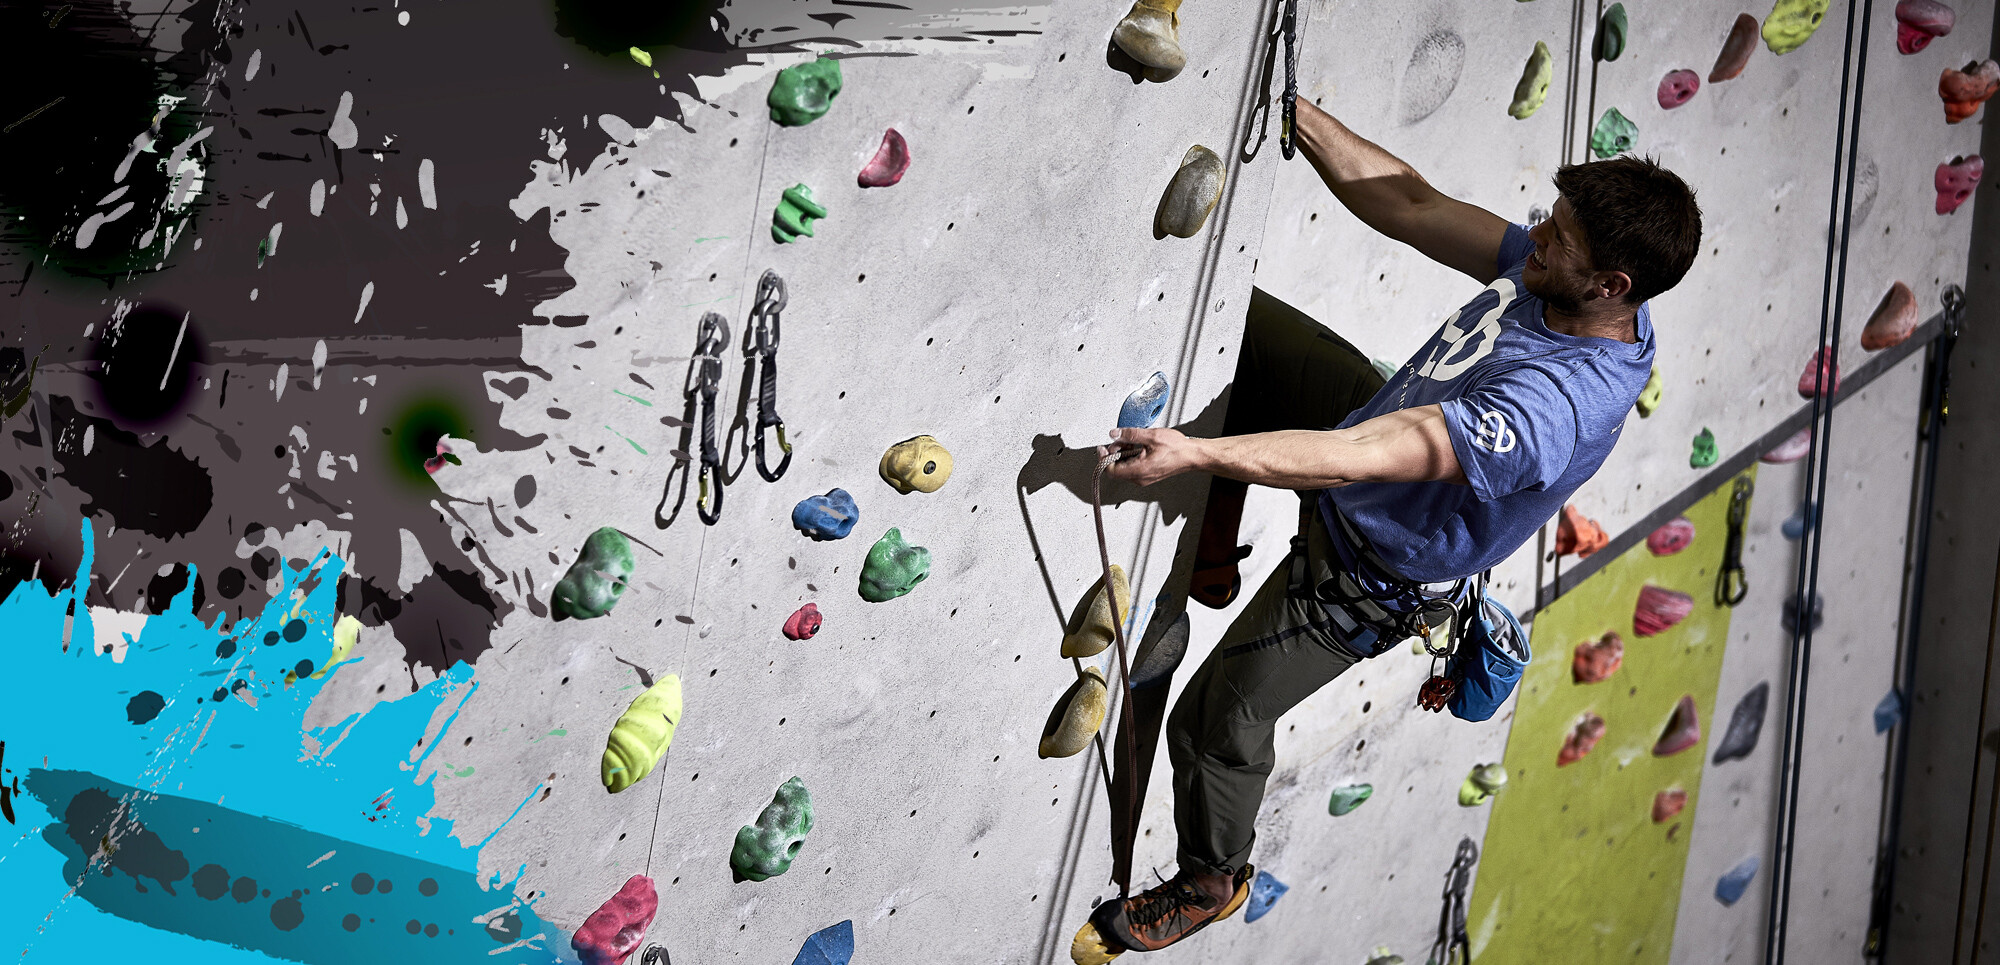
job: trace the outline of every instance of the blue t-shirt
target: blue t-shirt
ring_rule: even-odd
[[[1595,473],[1615,445],[1626,416],[1648,379],[1656,347],[1648,308],[1642,303],[1635,322],[1638,343],[1554,333],[1544,325],[1542,300],[1526,292],[1521,280],[1525,259],[1534,248],[1525,225],[1509,226],[1497,255],[1500,278],[1445,321],[1436,335],[1368,403],[1341,422],[1343,428],[1392,411],[1440,404],[1455,453],[1469,485],[1446,482],[1360,483],[1324,491],[1321,507],[1334,506],[1368,538],[1379,558],[1409,580],[1428,584],[1475,575],[1505,559],[1558,513],[1571,494]]]

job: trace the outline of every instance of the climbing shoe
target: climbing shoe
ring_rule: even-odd
[[[1237,565],[1250,555],[1252,548],[1248,546],[1236,546],[1227,557],[1219,560],[1209,560],[1197,556],[1189,593],[1190,597],[1212,609],[1226,608],[1240,592],[1242,580]]]
[[[1246,864],[1234,876],[1234,892],[1228,901],[1219,901],[1195,883],[1191,874],[1185,871],[1156,887],[1131,898],[1103,903],[1091,917],[1100,934],[1129,950],[1154,951],[1176,943],[1211,923],[1231,916],[1247,901],[1255,874],[1254,867]]]

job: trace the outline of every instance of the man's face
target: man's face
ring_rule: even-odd
[[[1523,285],[1529,292],[1560,311],[1573,314],[1579,312],[1593,289],[1593,270],[1588,249],[1566,199],[1558,197],[1550,217],[1531,229],[1529,236],[1536,246],[1529,256],[1523,271]]]

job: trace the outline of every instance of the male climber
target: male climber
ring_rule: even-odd
[[[1651,161],[1628,156],[1558,169],[1553,215],[1531,229],[1439,193],[1409,166],[1302,98],[1297,101],[1298,144],[1335,196],[1366,225],[1488,286],[1456,313],[1386,384],[1362,355],[1326,328],[1261,291],[1254,291],[1223,437],[1197,440],[1172,429],[1114,429],[1112,475],[1144,486],[1186,472],[1210,473],[1218,490],[1250,483],[1300,491],[1308,502],[1301,538],[1192,676],[1169,717],[1167,739],[1173,769],[1179,869],[1175,877],[1092,918],[1113,944],[1140,951],[1162,949],[1234,910],[1248,895],[1255,821],[1273,761],[1278,717],[1347,669],[1414,636],[1420,613],[1461,606],[1476,590],[1474,577],[1514,553],[1604,462],[1651,371],[1656,346],[1647,301],[1684,278],[1701,244],[1700,211],[1687,184]]]

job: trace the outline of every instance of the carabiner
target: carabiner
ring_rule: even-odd
[[[718,521],[723,502],[723,485],[720,473],[721,460],[717,443],[715,404],[721,378],[721,357],[728,344],[729,337],[727,321],[721,314],[711,311],[704,315],[699,323],[697,343],[690,367],[690,383],[683,388],[686,394],[698,397],[700,442],[697,511],[704,524],[713,525]],[[713,478],[713,504],[709,502]]]
[[[1281,151],[1284,159],[1293,159],[1296,151],[1296,124],[1295,119],[1297,92],[1296,77],[1296,18],[1297,0],[1281,0],[1283,6],[1281,25],[1285,47],[1285,85],[1281,98]]]
[[[754,366],[760,358],[758,393],[758,414],[755,431],[755,446],[758,473],[767,481],[776,483],[783,475],[791,462],[792,446],[787,440],[784,421],[776,409],[777,352],[781,335],[781,313],[788,300],[785,282],[774,270],[767,270],[760,279],[755,303],[750,317],[745,352]],[[777,441],[785,455],[774,470],[767,466],[765,431],[772,428],[776,430]]]
[[[1727,515],[1728,530],[1724,554],[1719,573],[1715,596],[1717,606],[1735,607],[1747,596],[1747,583],[1741,559],[1743,532],[1748,506],[1754,487],[1748,475],[1736,478]]]

